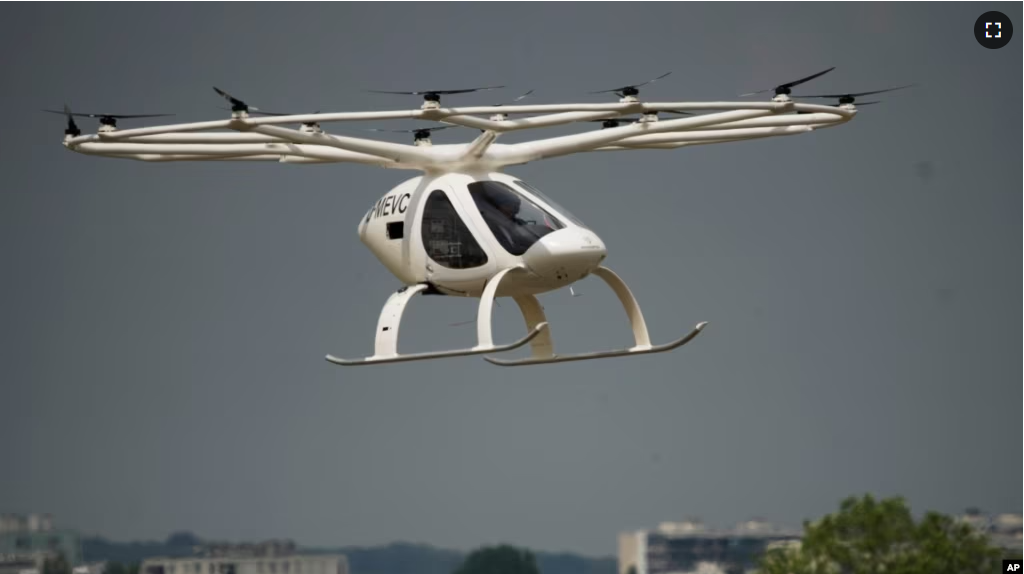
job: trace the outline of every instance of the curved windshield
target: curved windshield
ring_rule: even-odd
[[[478,210],[499,243],[505,250],[514,255],[521,255],[542,237],[551,232],[566,227],[563,223],[506,184],[498,181],[478,181],[469,184],[468,188]]]
[[[557,211],[559,215],[570,220],[571,222],[580,227],[587,228],[585,224],[563,207],[537,189],[533,186],[521,180],[516,180],[514,183],[540,199],[553,209]]]

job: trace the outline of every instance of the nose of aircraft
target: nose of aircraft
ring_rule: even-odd
[[[532,272],[541,277],[559,280],[577,280],[588,274],[599,265],[607,255],[605,245],[595,233],[585,229],[572,227],[562,229],[548,234],[543,237],[523,254],[523,260]]]

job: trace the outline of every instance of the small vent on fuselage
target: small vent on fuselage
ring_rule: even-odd
[[[386,227],[386,231],[388,239],[399,239],[403,238],[404,234],[404,221],[399,221],[397,222],[391,222],[387,223]]]

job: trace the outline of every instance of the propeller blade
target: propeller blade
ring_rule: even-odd
[[[516,102],[521,100],[531,95],[534,91],[535,90],[531,89],[526,92],[513,100],[513,102]]]
[[[828,69],[794,81],[781,84],[775,87],[763,90],[742,94],[739,97],[749,96],[774,91],[776,95],[784,94],[788,94],[790,89],[791,88],[819,77],[835,69],[835,66]]]
[[[364,131],[399,133],[407,133],[428,132],[446,129],[459,126],[436,126],[438,127],[433,127],[414,129],[395,129],[373,128],[364,128]]]
[[[781,85],[781,87],[790,88],[794,87],[821,76],[835,69],[835,66],[825,70],[801,79]]]
[[[642,86],[650,84],[670,75],[673,72],[668,72],[657,77],[642,83],[604,90],[588,92],[592,94],[611,93],[615,93],[621,97],[625,97],[624,91],[635,90]]]
[[[239,104],[244,105],[244,102],[232,96],[226,92],[214,86],[213,88],[215,92],[224,98],[228,101],[233,104]]]
[[[250,108],[250,115],[259,116],[279,116],[302,115],[306,115],[307,113],[314,114],[318,114],[321,112],[319,110],[312,112],[302,112],[301,114],[292,112],[280,112],[260,111]],[[218,109],[224,110],[231,111],[230,108],[226,108],[221,106],[217,106]]]
[[[526,98],[531,95],[535,91],[532,89],[528,91],[507,103],[512,104],[518,102]],[[502,103],[500,104],[495,104],[494,107],[500,107],[507,104]]]
[[[854,98],[862,96],[884,93],[908,88],[916,86],[916,84],[908,85],[878,90],[855,93],[838,94],[816,95],[807,95],[793,96],[800,98],[824,98],[828,99],[847,98]]]
[[[670,71],[644,83],[638,85],[633,87],[638,87],[652,83],[665,77],[666,77],[672,73],[671,71]]]
[[[260,109],[253,106],[250,106],[243,101],[214,86],[213,88],[215,92],[224,98],[232,104],[232,111],[256,111]]]
[[[428,92],[406,91],[398,91],[376,90],[364,90],[365,92],[370,93],[386,94],[405,95],[423,95],[427,93],[437,93],[435,92]]]
[[[66,117],[67,123],[65,130],[65,134],[74,137],[81,135],[81,131],[80,130],[74,121],[72,113],[69,106],[65,102],[62,112],[56,112],[52,110],[43,110],[45,111],[55,113],[61,113]]]
[[[378,90],[364,90],[364,92],[385,94],[406,95],[429,95],[434,94],[439,95],[460,94],[504,88],[506,86],[489,86],[485,87],[481,87],[462,89],[414,91],[400,91]]]
[[[140,118],[159,117],[167,117],[175,115],[173,114],[107,114],[85,113],[72,113],[66,105],[64,111],[50,110],[42,110],[44,111],[64,115],[68,117],[82,117],[97,118],[101,119],[105,118],[120,119]]]

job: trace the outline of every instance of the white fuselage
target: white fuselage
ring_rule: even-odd
[[[359,224],[359,238],[389,270],[406,285],[427,284],[445,295],[479,297],[489,279],[504,269],[520,267],[527,272],[509,275],[498,290],[498,297],[542,293],[564,287],[589,275],[606,257],[606,249],[600,238],[570,214],[535,189],[515,177],[500,173],[447,173],[417,177],[406,181],[387,193],[368,211]]]

